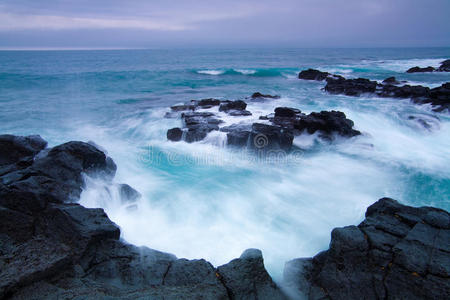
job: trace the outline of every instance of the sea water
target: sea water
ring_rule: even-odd
[[[429,205],[450,209],[450,117],[448,113],[436,113],[428,106],[414,105],[407,100],[329,95],[322,90],[324,83],[299,80],[296,76],[300,70],[311,67],[352,78],[362,77],[380,81],[389,76],[414,84],[435,87],[450,80],[450,73],[406,74],[406,69],[415,66],[436,66],[450,55],[450,48],[396,49],[220,49],[82,51],[0,51],[0,132],[22,135],[39,134],[53,146],[70,140],[93,141],[107,151],[118,165],[115,183],[127,183],[140,192],[142,197],[135,206],[122,203],[117,192],[105,192],[105,183],[88,179],[80,201],[87,207],[103,207],[110,218],[121,227],[123,239],[133,244],[146,246],[190,259],[205,258],[217,266],[237,257],[248,247],[262,249],[267,269],[276,279],[280,279],[285,262],[293,258],[311,256],[328,247],[331,228],[359,223],[363,219],[366,208],[381,197],[392,197],[403,203],[416,206]],[[306,113],[324,110],[340,110],[355,122],[355,128],[364,134],[360,137],[326,143],[307,135],[296,137],[293,143],[303,150],[272,161],[226,147],[226,136],[219,132],[212,132],[204,141],[192,144],[168,142],[166,138],[167,129],[181,125],[180,120],[163,118],[171,105],[201,98],[244,99],[257,91],[281,96],[280,99],[258,102],[247,100],[253,118],[270,113],[278,106],[296,107]],[[408,116],[417,116],[427,119],[432,126],[425,128]],[[240,117],[227,117],[226,122],[236,122]]]

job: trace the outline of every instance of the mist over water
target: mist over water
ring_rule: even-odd
[[[299,70],[311,67],[352,77],[363,77],[378,80],[391,76],[432,87],[450,80],[450,75],[444,73],[418,74],[403,73],[410,67],[436,65],[446,57],[449,49],[384,49],[298,50],[258,50],[123,51],[47,52],[0,52],[0,128],[2,132],[17,134],[40,134],[53,145],[71,140],[93,141],[105,149],[118,165],[115,183],[127,183],[143,194],[136,204],[123,203],[116,186],[88,178],[80,201],[84,206],[104,208],[110,218],[122,228],[122,239],[137,245],[143,245],[187,258],[205,258],[217,266],[237,257],[247,248],[258,248],[263,251],[266,267],[275,278],[279,279],[286,261],[298,257],[311,256],[328,247],[332,228],[358,223],[363,219],[366,208],[381,197],[388,196],[411,205],[432,205],[446,209],[450,206],[450,115],[431,112],[430,107],[413,105],[407,100],[364,97],[358,98],[328,95],[321,90],[325,83],[298,80],[295,75]],[[167,142],[166,130],[180,125],[180,120],[163,118],[171,105],[201,98],[244,99],[256,91],[281,95],[281,99],[258,102],[247,101],[252,118],[222,116],[226,122],[251,122],[281,106],[297,107],[306,113],[323,110],[341,110],[352,120],[364,136],[326,143],[308,135],[297,136],[293,142],[303,150],[274,159],[269,159],[226,147],[224,133],[211,133],[204,141],[192,144]],[[419,116],[433,126],[427,129],[408,116]]]

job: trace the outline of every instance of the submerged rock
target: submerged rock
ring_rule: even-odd
[[[435,68],[430,66],[422,68],[417,66],[411,68],[406,71],[407,73],[411,73],[426,72],[432,72],[436,70]]]
[[[307,299],[378,299],[382,298],[395,299],[440,299],[450,293],[450,262],[449,257],[450,247],[450,215],[446,211],[430,207],[416,208],[402,205],[390,198],[383,198],[367,209],[366,218],[360,225],[337,228],[332,231],[329,250],[320,253],[312,258],[303,258],[292,260],[286,264],[284,275],[285,285],[290,288],[294,298],[300,298],[301,293]]]
[[[255,99],[261,98],[272,99],[278,99],[281,97],[277,95],[274,95],[264,94],[257,92],[256,92],[250,96],[252,97],[250,98]]]

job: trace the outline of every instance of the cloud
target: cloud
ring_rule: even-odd
[[[161,21],[162,20],[138,19],[90,18],[57,16],[39,15],[20,15],[0,13],[0,30],[4,31],[15,30],[54,30],[77,29],[115,29],[113,28],[130,29],[158,30],[167,31],[177,31],[190,29],[188,25]]]

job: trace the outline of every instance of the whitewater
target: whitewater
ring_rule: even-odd
[[[433,112],[429,106],[412,104],[409,100],[329,95],[322,91],[323,83],[297,80],[298,71],[311,67],[352,78],[363,77],[381,81],[390,75],[413,84],[435,87],[450,80],[449,73],[405,74],[406,69],[415,66],[438,66],[450,53],[448,48],[421,49],[300,49],[142,50],[100,51],[0,51],[0,132],[20,135],[39,134],[53,146],[70,140],[93,141],[107,151],[118,165],[115,183],[127,183],[143,195],[136,204],[122,202],[116,186],[97,179],[88,178],[79,203],[89,207],[103,207],[111,219],[121,227],[123,240],[138,245],[143,245],[190,259],[204,258],[217,266],[237,257],[247,248],[262,249],[267,269],[275,279],[280,278],[285,262],[293,258],[310,256],[328,248],[331,230],[336,227],[359,223],[363,219],[366,208],[380,198],[387,196],[413,206],[430,205],[450,210],[450,114]],[[303,150],[274,161],[265,160],[226,146],[226,136],[220,132],[210,133],[204,141],[191,144],[167,142],[166,133],[169,128],[180,126],[180,120],[164,118],[170,106],[194,99],[210,98],[227,99],[244,99],[256,91],[277,95],[282,98],[262,102],[245,100],[254,115],[250,118],[222,116],[226,122],[253,121],[281,106],[296,107],[306,113],[323,110],[342,110],[355,124],[355,128],[364,134],[360,137],[328,143],[318,140],[316,136],[304,135],[295,138],[294,144]],[[426,129],[408,116],[420,116],[433,125]]]

